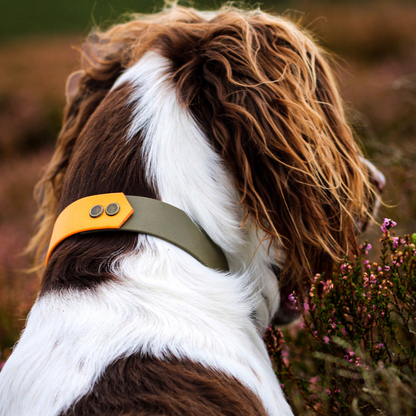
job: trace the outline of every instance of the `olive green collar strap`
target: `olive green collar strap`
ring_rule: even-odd
[[[229,270],[226,258],[221,248],[213,242],[207,234],[195,225],[185,212],[171,205],[158,200],[135,196],[126,196],[122,193],[113,193],[92,196],[80,199],[71,204],[61,212],[55,224],[47,256],[47,263],[52,252],[57,245],[66,238],[73,234],[107,231],[124,231],[141,233],[160,238],[180,248],[195,258],[205,266],[223,271]]]

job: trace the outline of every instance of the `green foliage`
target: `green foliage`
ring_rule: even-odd
[[[416,410],[416,252],[414,240],[416,236],[397,237],[389,230],[397,224],[386,218],[382,227],[383,232],[380,261],[371,263],[366,258],[372,245],[366,243],[360,247],[360,253],[353,262],[346,261],[330,278],[317,274],[309,292],[290,296],[300,310],[303,320],[298,326],[282,331],[271,327],[266,336],[269,353],[274,360],[277,376],[284,385],[284,391],[296,414],[303,415],[327,415],[335,413],[345,415],[414,415]]]
[[[161,8],[164,0],[115,0],[111,1],[95,0],[73,0],[69,1],[39,0],[3,0],[2,5],[2,11],[0,15],[0,38],[32,34],[83,32],[87,34],[93,25],[100,24],[109,20],[114,21],[123,13],[128,12],[149,13]]]

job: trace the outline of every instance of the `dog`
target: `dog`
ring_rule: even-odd
[[[255,10],[245,11],[227,6],[214,13],[175,6],[153,15],[134,15],[129,21],[90,35],[82,49],[82,69],[71,75],[67,83],[67,104],[62,128],[52,160],[36,190],[39,205],[40,228],[30,244],[41,261],[48,257],[38,298],[28,317],[26,328],[0,375],[0,416],[141,415],[293,415],[275,375],[262,338],[271,322],[286,324],[299,316],[286,299],[293,289],[302,289],[314,272],[330,271],[347,254],[354,254],[356,230],[368,221],[384,177],[366,163],[348,125],[328,56],[307,33],[288,20]],[[132,215],[139,216],[142,210],[162,231],[123,228]],[[183,233],[183,226],[214,251],[203,259],[193,249],[194,239]],[[126,213],[116,227],[110,224],[120,212]],[[137,200],[151,205],[131,206]]]

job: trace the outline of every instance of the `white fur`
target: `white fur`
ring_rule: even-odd
[[[139,351],[148,352],[160,358],[169,353],[179,357],[186,357],[234,376],[259,395],[271,415],[287,415],[292,414],[278,386],[262,341],[249,317],[254,300],[247,297],[252,288],[243,288],[237,276],[224,276],[212,270],[203,270],[197,261],[180,250],[162,241],[154,242],[146,254],[125,256],[116,267],[114,272],[121,279],[102,285],[94,292],[64,292],[59,295],[52,293],[39,299],[30,314],[28,325],[20,341],[1,374],[2,392],[1,396],[2,415],[54,415],[68,408],[76,398],[85,395],[106,367],[116,359]]]
[[[162,200],[183,210],[210,235],[213,240],[225,251],[232,271],[246,270],[249,264],[254,275],[248,280],[255,281],[267,300],[257,311],[258,321],[262,332],[278,308],[279,301],[276,278],[270,267],[276,261],[273,249],[269,255],[265,241],[259,249],[261,235],[254,228],[239,228],[244,215],[239,205],[239,198],[231,177],[220,158],[211,147],[185,107],[178,105],[174,84],[170,81],[169,70],[170,62],[155,52],[148,52],[138,63],[127,71],[118,79],[113,88],[127,82],[131,83],[135,90],[130,101],[137,102],[128,137],[130,141],[138,131],[145,131],[144,147],[147,163],[148,176],[159,191]]]
[[[239,227],[242,215],[237,207],[238,197],[223,163],[211,148],[185,108],[179,105],[168,73],[169,61],[150,51],[116,83],[130,82],[134,89],[131,101],[137,103],[128,139],[132,141],[139,130],[145,132],[144,146],[149,177],[159,190],[162,200],[183,209],[224,249],[231,266],[231,272],[227,274],[208,269],[180,249],[156,238],[139,236],[137,251],[116,260],[113,267],[117,280],[100,285],[96,290],[53,292],[38,299],[30,314],[27,325],[22,337],[0,375],[0,416],[51,416],[67,409],[77,399],[88,393],[105,368],[116,359],[142,351],[161,357],[171,354],[191,359],[235,377],[259,396],[270,415],[292,415],[275,376],[259,330],[269,323],[279,304],[276,280],[269,268],[274,256],[268,253],[266,244],[260,245],[256,230],[244,230]],[[254,310],[257,315],[257,324],[250,318]]]

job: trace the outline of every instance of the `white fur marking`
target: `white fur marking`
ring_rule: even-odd
[[[276,278],[269,267],[275,262],[273,249],[269,254],[267,241],[258,249],[261,239],[255,229],[243,229],[239,227],[244,215],[238,203],[239,199],[231,178],[222,161],[209,144],[207,139],[200,130],[186,108],[179,105],[169,72],[170,62],[155,52],[147,52],[138,63],[129,69],[118,79],[113,88],[127,82],[131,84],[134,92],[130,100],[137,103],[128,136],[129,141],[140,131],[145,133],[144,146],[144,158],[147,162],[148,176],[159,191],[162,200],[183,210],[208,233],[211,238],[224,250],[232,271],[236,272],[250,268],[253,273],[250,281],[256,281],[259,289],[267,299],[267,303],[260,304],[257,314],[261,331],[270,323],[270,317],[276,313],[279,303]]]
[[[114,271],[120,280],[101,285],[94,291],[65,291],[60,294],[53,292],[40,298],[31,311],[26,330],[0,375],[1,416],[51,416],[68,409],[75,400],[85,395],[108,365],[118,358],[140,352],[147,352],[161,358],[170,353],[178,357],[185,357],[235,377],[255,392],[262,400],[270,415],[292,415],[272,370],[264,345],[250,317],[250,311],[255,305],[255,299],[250,299],[251,287],[243,288],[239,279],[246,280],[245,276],[225,276],[210,269],[201,268],[199,263],[181,250],[161,240],[157,240],[158,262],[153,261],[154,247],[142,237],[143,247],[139,257],[133,253],[121,260]]]

